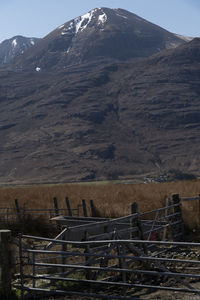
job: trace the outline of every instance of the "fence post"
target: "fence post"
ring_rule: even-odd
[[[137,217],[134,219],[132,219],[132,224],[133,226],[137,226],[138,227],[139,237],[139,238],[143,240],[144,238],[144,236],[142,226],[139,215],[138,205],[137,202],[133,202],[135,203],[132,203],[131,208],[131,214],[136,214],[137,212]]]
[[[32,254],[32,264],[33,262],[32,271],[33,278],[32,283],[32,287],[35,288],[36,286],[36,281],[34,277],[36,276],[36,254],[34,251]],[[33,246],[33,249],[35,249],[35,246]]]
[[[19,251],[20,267],[20,276],[21,292],[21,300],[24,300],[24,269],[23,265],[24,267],[23,254],[23,250],[22,239],[22,235],[20,232],[19,237]]]
[[[83,198],[82,201],[83,211],[84,217],[87,217],[87,211],[86,202]]]
[[[23,227],[25,225],[26,215],[26,205],[24,202],[23,206],[23,210],[22,217]]]
[[[179,225],[178,230],[179,230],[178,233],[179,235],[179,232],[182,238],[184,234],[184,226],[182,214],[182,207],[181,200],[179,196],[179,194],[173,194],[172,196],[172,200],[174,205],[179,204],[179,205],[174,207],[174,213],[179,213],[180,215],[178,219],[179,219],[181,224]],[[175,235],[176,235],[176,231],[174,230]],[[176,216],[175,218],[177,219]]]
[[[131,214],[136,214],[137,212],[137,217],[133,219],[132,220],[132,227],[138,227],[139,239],[144,240],[144,235],[141,221],[140,219],[138,206],[137,202],[135,202],[131,204]],[[147,248],[145,244],[142,245],[144,252],[145,253],[147,253]],[[134,235],[132,235],[132,238],[134,238]]]
[[[69,199],[67,196],[65,199],[67,208],[68,210],[68,215],[71,216],[72,216],[72,212],[70,204]]]
[[[58,216],[59,215],[58,202],[56,197],[53,198],[54,204],[55,215]]]
[[[18,217],[18,220],[21,221],[21,217],[19,204],[18,199],[15,199],[15,205]]]
[[[66,263],[66,255],[67,254],[63,253],[67,251],[67,244],[62,244],[61,248],[62,246],[62,251],[61,249],[62,253],[62,264],[65,265]],[[64,265],[62,268],[62,272],[64,276],[64,274],[66,269]]]
[[[138,204],[135,202],[131,204],[131,214],[133,214],[138,213]],[[137,227],[137,217],[133,218],[131,220],[131,227],[134,228],[132,227]],[[132,239],[134,238],[134,234],[132,231],[131,234],[130,238]]]
[[[168,223],[169,223],[169,221],[167,217],[168,217],[170,202],[170,198],[166,198],[165,214],[165,219],[167,222],[166,226]],[[167,229],[168,231],[167,227],[165,227],[163,231],[163,235],[162,240],[165,241],[167,237]]]
[[[92,200],[90,200],[91,214],[92,217],[97,217],[97,213],[95,208],[94,201]]]
[[[9,226],[9,208],[7,208],[6,211],[6,225]]]
[[[199,227],[200,225],[200,193],[199,195],[198,205],[199,213]]]
[[[11,231],[9,230],[0,230],[0,295],[1,295],[0,299],[12,299],[11,294],[11,259],[12,255],[11,250]]]
[[[90,254],[90,246],[88,243],[85,247],[85,252],[84,250],[85,258],[85,264],[86,266],[90,266],[91,264],[89,262],[90,258],[91,257],[86,254]],[[85,271],[85,278],[88,280],[92,279],[92,271],[88,269],[88,270]],[[87,241],[88,241],[88,233],[89,232],[85,231],[85,236],[84,240]]]

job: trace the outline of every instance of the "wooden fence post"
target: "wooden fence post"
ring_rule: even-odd
[[[25,225],[26,215],[26,205],[24,202],[22,212],[22,219],[23,225]]]
[[[138,204],[135,202],[131,204],[131,214],[139,213],[138,212]],[[132,227],[137,227],[137,217],[133,218],[131,220],[131,227],[134,228]],[[134,238],[134,234],[132,231],[130,237],[132,239]]]
[[[66,243],[62,244],[61,246],[62,250],[61,248],[62,254],[62,264],[65,265],[67,260],[66,259],[67,245]],[[62,270],[63,276],[64,274],[66,270],[66,269],[63,265]],[[65,232],[62,238],[64,240],[66,240],[66,234]]]
[[[53,198],[54,204],[55,215],[58,216],[59,215],[58,202],[56,197]]]
[[[144,235],[141,221],[139,216],[139,212],[138,205],[135,201],[133,204],[132,202],[131,209],[131,214],[133,214],[137,213],[137,217],[133,219],[132,220],[132,227],[138,227],[139,239],[144,240]],[[145,244],[142,245],[144,252],[145,253],[147,253],[147,248]],[[135,235],[132,235],[132,239],[134,236]]]
[[[91,257],[86,254],[90,254],[90,246],[88,243],[85,247],[85,252],[84,250],[85,258],[85,265],[87,266],[91,266],[91,264],[89,262],[90,258]],[[92,271],[88,269],[88,270],[85,271],[85,277],[87,280],[91,280],[92,278]],[[89,232],[85,231],[85,235],[84,240],[87,241],[88,239],[88,233]]]
[[[36,286],[36,281],[34,277],[36,276],[36,264],[35,266],[36,262],[36,254],[34,251],[32,254],[32,264],[33,262],[32,271],[33,278],[32,281],[32,287],[35,288]],[[35,250],[35,246],[33,246],[33,250]]]
[[[169,212],[170,200],[170,198],[168,198],[166,199],[165,214],[165,219],[167,222],[166,226],[167,225],[169,222],[169,221],[167,217]],[[167,237],[167,232],[168,228],[166,227],[165,227],[163,231],[163,235],[162,240],[165,241]]]
[[[179,196],[179,194],[173,194],[172,196],[172,200],[174,205],[178,204],[180,205],[175,206],[174,209],[174,213],[178,213],[181,215],[177,218],[178,217],[174,217],[179,220],[180,220],[181,223],[180,224],[178,227],[178,234],[180,234],[182,238],[184,234],[184,226],[182,214],[182,207],[181,200]],[[176,230],[174,230],[175,236],[176,234]]]
[[[139,216],[138,204],[135,201],[133,204],[132,202],[131,209],[131,214],[136,214],[136,213],[138,214],[136,218],[132,219],[132,225],[133,227],[136,226],[138,227],[139,237],[139,238],[143,240],[144,238],[142,226]]]
[[[0,296],[1,294],[0,299],[12,299],[11,294],[11,231],[9,230],[0,230]]]
[[[7,208],[6,211],[6,225],[9,226],[9,208]]]
[[[17,213],[18,219],[18,221],[21,221],[21,216],[19,204],[18,199],[15,199],[15,205]]]
[[[198,205],[199,213],[199,227],[200,225],[200,193],[199,195]]]
[[[90,200],[91,214],[92,217],[97,217],[96,211],[93,200]]]
[[[71,216],[72,216],[72,212],[70,204],[69,199],[67,196],[65,199],[66,200],[66,204],[68,211],[68,215]]]
[[[84,217],[87,217],[87,211],[86,202],[83,198],[82,201],[83,211]]]

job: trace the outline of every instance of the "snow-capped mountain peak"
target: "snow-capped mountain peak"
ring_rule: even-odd
[[[101,7],[94,9],[63,24],[55,29],[25,53],[16,60],[16,66],[30,68],[34,70],[38,67],[42,70],[55,67],[65,69],[70,65],[76,65],[84,62],[100,60],[109,60],[122,61],[130,59],[136,59],[140,57],[147,57],[166,49],[170,48],[174,48],[186,42],[183,39],[168,31],[130,12],[123,9],[113,9]]]
[[[88,27],[89,23],[91,26],[91,21],[96,19],[97,20],[97,25],[103,26],[105,22],[106,22],[108,17],[107,16],[103,8],[95,8],[87,13],[74,19],[69,22],[71,23],[64,24],[57,28],[61,30],[61,35],[64,35],[71,31],[75,34],[76,34],[84,30]]]
[[[16,36],[9,39],[8,39],[0,43],[0,64],[10,63],[15,57],[23,53],[24,53],[25,50],[34,45],[37,40],[40,40],[36,38],[29,38],[21,36]]]

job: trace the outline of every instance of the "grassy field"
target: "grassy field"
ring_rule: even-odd
[[[16,187],[4,187],[0,188],[0,207],[5,206],[10,207],[14,207],[14,199],[18,198],[20,205],[26,204],[27,207],[32,208],[53,208],[53,197],[57,197],[59,205],[59,208],[65,208],[65,197],[68,196],[73,209],[79,204],[80,204],[82,199],[88,200],[93,199],[96,206],[102,216],[110,217],[121,216],[130,214],[130,206],[132,202],[138,202],[140,212],[147,211],[164,206],[166,197],[170,197],[174,193],[179,193],[181,197],[190,197],[200,195],[200,180],[195,180],[193,181],[185,181],[166,183],[133,184],[122,184],[118,182],[75,183],[69,184],[47,185]],[[195,202],[185,203],[183,205],[184,218],[187,224],[193,227],[199,226],[199,205],[196,200]]]

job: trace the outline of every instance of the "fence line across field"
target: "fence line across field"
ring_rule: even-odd
[[[71,208],[70,202],[67,196],[65,199],[66,208],[59,208],[58,201],[54,196],[53,201],[53,208],[28,208],[26,204],[20,205],[20,201],[16,198],[14,207],[0,207],[0,222],[8,221],[7,223],[11,220],[15,218],[22,219],[28,215],[37,216],[49,216],[49,218],[63,214],[73,217],[82,215],[87,218],[89,214],[85,199],[83,199],[81,204],[80,204],[75,208]],[[181,203],[189,201],[200,201],[200,196],[195,197],[189,197],[179,198],[180,202],[177,203],[169,204],[164,207],[141,213],[140,214],[140,219],[147,217],[152,214],[168,210],[174,209],[175,207],[179,207]],[[90,209],[92,216],[96,216],[95,213],[96,209],[93,200],[90,200]],[[166,218],[168,217],[166,214]]]
[[[95,212],[95,207],[93,201],[94,200],[90,200],[90,206],[88,210],[88,208],[85,200],[83,199],[81,204],[78,204],[77,207],[73,208],[71,207],[70,202],[68,197],[65,198],[65,200],[66,208],[61,208],[60,209],[58,200],[54,196],[53,201],[53,207],[51,208],[29,208],[28,209],[27,204],[24,203],[21,205],[19,200],[17,199],[14,200],[14,206],[12,207],[0,207],[0,223],[5,223],[8,225],[13,222],[17,220],[18,220],[22,223],[25,221],[26,217],[38,217],[42,216],[45,218],[47,217],[51,224],[51,218],[61,215],[67,215],[71,217],[78,217],[82,215],[87,218],[88,212],[89,209],[94,216]]]

